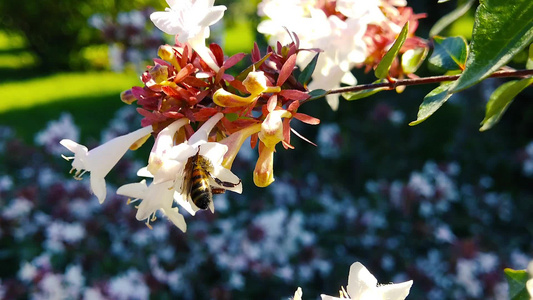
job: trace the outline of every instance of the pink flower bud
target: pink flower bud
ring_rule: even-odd
[[[131,89],[130,89],[123,91],[120,95],[121,101],[129,105],[130,104],[131,104],[137,100],[133,93]]]
[[[164,65],[157,64],[149,70],[149,74],[156,84],[160,84],[162,82],[167,80],[168,78],[168,67]]]

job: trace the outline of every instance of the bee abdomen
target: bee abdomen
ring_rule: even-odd
[[[212,200],[212,195],[209,184],[206,174],[203,174],[202,170],[193,169],[191,191],[190,193],[191,199],[195,205],[199,208],[204,210],[208,208]]]

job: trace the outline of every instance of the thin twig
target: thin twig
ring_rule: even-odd
[[[426,84],[442,82],[447,81],[454,81],[458,79],[461,75],[445,75],[441,76],[435,76],[413,79],[404,79],[391,81],[380,83],[367,84],[345,87],[331,90],[326,94],[332,94],[349,92],[353,92],[365,90],[369,90],[377,88],[381,88],[394,89],[399,86],[408,86]],[[497,71],[488,77],[522,77],[526,76],[533,75],[533,70],[505,70],[501,71]]]

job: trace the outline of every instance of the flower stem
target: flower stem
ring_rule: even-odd
[[[367,90],[384,87],[390,89],[394,89],[398,86],[408,86],[426,84],[442,82],[447,81],[455,81],[460,77],[460,73],[459,75],[450,75],[434,76],[422,78],[410,79],[404,79],[391,81],[387,82],[368,84],[359,85],[329,90],[327,94],[332,94],[350,92],[354,92],[358,91]],[[502,71],[498,71],[489,76],[493,78],[500,77],[522,77],[526,76],[533,75],[533,70],[504,70]]]

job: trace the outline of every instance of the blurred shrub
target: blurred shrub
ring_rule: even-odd
[[[38,56],[39,67],[46,70],[70,69],[82,66],[80,62],[80,50],[91,43],[101,43],[100,33],[87,25],[87,18],[96,13],[104,13],[114,15],[123,10],[130,10],[135,8],[152,7],[160,10],[165,1],[154,0],[116,1],[90,0],[81,2],[72,0],[57,1],[47,0],[25,2],[23,6],[17,1],[1,1],[0,6],[3,16],[0,21],[0,29],[21,33],[26,37],[28,49]]]

